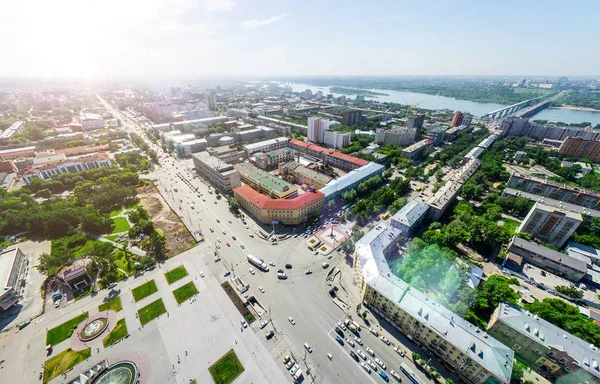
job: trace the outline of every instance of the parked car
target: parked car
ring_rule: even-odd
[[[274,335],[275,334],[273,330],[268,330],[270,331],[266,331],[265,336],[267,340],[272,338]]]
[[[371,372],[371,370],[368,365],[364,362],[363,363],[362,361],[361,366],[369,375]]]
[[[231,273],[230,271],[226,271],[224,274],[224,277],[228,277]]]
[[[379,335],[377,330],[373,328],[369,328],[370,333],[371,333],[376,336],[380,336]]]
[[[285,268],[288,269],[292,269],[292,265],[290,264],[285,264]]]
[[[336,340],[339,344],[343,346],[344,344],[344,339],[338,335],[336,335]]]
[[[306,350],[310,353],[314,352],[313,351],[312,347],[307,343],[305,343],[304,346]]]
[[[384,381],[389,382],[389,378],[386,373],[383,370],[379,370],[379,375]]]
[[[344,335],[343,331],[337,326],[335,328],[335,332],[339,335],[343,337]]]
[[[393,370],[391,370],[390,373],[390,375],[396,379],[397,381],[402,382],[402,380],[399,374]]]
[[[384,370],[386,369],[386,365],[385,364],[381,359],[377,358],[375,358],[375,362]]]
[[[373,350],[369,347],[366,348],[367,354],[368,352],[371,356],[375,356],[375,354]]]
[[[359,362],[360,361],[358,356],[354,351],[350,351],[350,356],[357,362]]]
[[[359,349],[357,349],[357,354],[364,360],[368,359],[367,358],[366,354],[361,350]]]
[[[263,320],[259,325],[260,329],[262,329],[268,325],[266,324],[268,324],[266,320]]]
[[[390,345],[390,341],[384,336],[382,335],[380,338],[382,342],[383,342],[388,345]]]
[[[356,342],[358,344],[362,346],[363,344],[362,340],[359,337],[355,336],[354,339]]]
[[[293,325],[297,324],[296,323],[295,320],[291,317],[288,317],[288,321]]]
[[[243,321],[242,319],[241,324],[243,328],[247,328],[248,326],[247,322],[244,320]]]
[[[355,343],[349,338],[347,338],[346,341],[351,347],[355,347]]]

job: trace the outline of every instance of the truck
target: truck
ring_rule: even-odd
[[[269,268],[266,262],[262,259],[257,257],[250,254],[248,254],[247,259],[250,263],[259,269],[265,272],[269,272]]]

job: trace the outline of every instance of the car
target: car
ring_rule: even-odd
[[[389,382],[389,379],[387,375],[383,370],[379,370],[379,375],[384,381]]]
[[[240,246],[243,250],[245,248],[244,244],[240,244]]]
[[[338,335],[336,335],[336,340],[339,344],[343,346],[344,344],[344,339]]]
[[[337,323],[337,324],[339,328],[340,328],[345,331],[347,329],[345,325],[340,322]]]
[[[227,247],[230,247],[230,243],[228,242],[226,242]]]
[[[343,337],[344,335],[343,331],[337,326],[335,328],[335,332],[339,335]]]
[[[379,336],[379,335],[377,330],[373,328],[369,328],[370,333],[374,335],[375,336]]]
[[[218,219],[216,219],[217,223],[220,223],[220,220]]]
[[[247,322],[244,320],[243,321],[242,319],[241,324],[243,328],[247,328],[248,326]]]
[[[362,346],[363,344],[362,340],[359,337],[355,336],[354,339],[356,342],[358,344]]]
[[[371,372],[371,370],[368,365],[364,362],[363,363],[362,361],[361,366],[369,375]]]
[[[210,228],[210,232],[213,233],[214,231],[214,229],[212,228]]]
[[[404,352],[398,347],[394,347],[394,351],[402,357],[404,357]]]
[[[322,264],[322,268],[325,269],[329,267],[329,264],[326,262]]]
[[[278,273],[277,276],[278,279],[282,279],[283,280],[287,279],[287,275],[284,273]]]
[[[350,352],[350,356],[357,362],[359,362],[360,361],[358,356],[355,352],[351,350]]]
[[[290,355],[286,355],[283,359],[284,360],[282,360],[284,364],[286,364],[291,360],[291,356]]]
[[[288,269],[292,269],[292,265],[290,264],[285,264],[285,268]]]
[[[349,338],[347,338],[346,341],[351,347],[355,347],[355,343]]]
[[[227,221],[229,222],[227,223],[232,224],[232,221],[230,220]]]
[[[214,200],[214,204],[217,204],[216,200],[215,202]]]
[[[278,269],[277,273],[284,273],[284,270],[282,269]]]
[[[221,243],[222,240],[219,238],[217,238],[217,242],[220,243]]]
[[[293,360],[291,360],[286,363],[286,368],[289,370],[297,363]]]
[[[277,265],[273,262],[269,262],[269,265],[271,266],[275,266]]]
[[[400,382],[402,381],[402,380],[399,374],[393,370],[391,370],[390,373],[390,375]]]
[[[381,341],[387,345],[390,345],[390,341],[384,336],[382,335],[380,338]]]
[[[232,238],[235,242],[236,238],[236,237],[232,235]]]
[[[224,277],[228,277],[231,273],[230,271],[226,271],[224,274]]]
[[[265,289],[261,286],[258,287],[258,288],[260,292],[265,293]]]
[[[254,235],[253,234],[249,234],[250,237],[253,238],[254,238]]]
[[[202,278],[204,278],[205,275],[204,274],[201,270],[199,273]]]
[[[299,368],[299,366],[298,365],[294,365],[290,370],[289,373],[292,375],[294,375]]]
[[[267,340],[272,338],[274,335],[275,334],[273,330],[270,330],[265,332],[265,336]]]
[[[313,254],[314,255],[318,255],[319,252],[318,251],[314,251]]]
[[[305,342],[304,347],[309,353],[312,353],[313,351],[312,347],[307,343],[306,344]]]
[[[293,325],[297,324],[296,323],[295,320],[291,317],[288,317],[288,321]]]
[[[368,361],[367,359],[367,362],[370,367],[371,368],[376,371],[378,370],[377,366],[373,361],[369,359]]]
[[[306,270],[305,273],[307,275],[312,274],[312,271],[310,270]]]
[[[278,245],[278,242],[273,242],[270,244],[274,245]]]
[[[368,352],[371,356],[375,356],[375,354],[373,350],[369,347],[366,348],[367,354]]]
[[[367,358],[366,354],[361,350],[359,349],[357,349],[357,354],[364,360],[368,359]]]
[[[223,230],[222,233],[224,235],[226,235],[226,231]]]
[[[58,308],[60,306],[61,300],[59,299],[55,301],[54,304],[55,308]]]
[[[107,286],[108,289],[112,289],[112,288],[116,287],[117,283],[115,282],[111,283]]]
[[[386,365],[385,364],[381,359],[377,358],[375,358],[375,362],[384,370],[386,369]]]
[[[249,274],[250,272],[253,276],[255,273],[255,272],[253,268],[249,268]]]
[[[262,329],[267,326],[268,322],[266,320],[262,320],[264,321],[261,321],[259,325],[260,329]]]
[[[547,276],[546,272],[545,271],[541,271],[541,276],[545,276],[543,277]]]

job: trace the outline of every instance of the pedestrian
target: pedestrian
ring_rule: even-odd
[[[169,312],[167,312],[167,316],[170,317]]]
[[[188,356],[188,352],[186,349],[185,354],[187,356]]]

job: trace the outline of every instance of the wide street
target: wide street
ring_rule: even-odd
[[[142,136],[159,155],[161,166],[148,175],[156,184],[163,197],[192,233],[199,230],[204,237],[205,245],[221,257],[220,262],[215,262],[213,252],[203,257],[212,275],[221,282],[232,279],[223,275],[227,271],[233,272],[250,286],[249,295],[255,297],[266,312],[251,328],[259,331],[258,335],[283,372],[287,372],[280,359],[291,353],[298,359],[308,382],[327,383],[353,383],[380,382],[381,378],[374,372],[370,376],[350,357],[347,344],[342,348],[335,340],[334,326],[344,319],[345,313],[329,298],[326,276],[331,267],[339,267],[349,283],[344,285],[358,305],[360,300],[357,286],[351,283],[352,270],[345,262],[343,257],[335,251],[331,259],[321,255],[315,256],[305,245],[303,237],[292,237],[275,245],[261,238],[256,232],[262,228],[249,217],[245,218],[247,226],[230,212],[226,197],[217,200],[215,193],[209,194],[209,185],[200,177],[194,177],[195,171],[191,160],[183,160],[164,153],[160,147],[148,140],[139,123],[133,121],[109,105],[108,110],[121,119],[125,128]],[[404,361],[414,368],[410,359],[400,357],[394,350],[370,334],[364,326],[361,334],[365,344],[362,351],[368,346],[372,348],[377,356],[386,362],[388,369],[398,370],[399,362]],[[268,272],[261,272],[247,262],[247,254],[252,254],[277,265]],[[293,268],[285,270],[289,277],[286,281],[277,279],[276,271],[287,263],[292,264]],[[276,331],[276,336],[267,342],[263,332],[271,329]],[[283,229],[288,233],[303,233],[305,228],[300,226],[296,229],[289,227]],[[257,323],[264,319],[272,321],[265,329],[259,330]],[[313,349],[312,353],[305,353],[304,343],[308,343]],[[324,270],[320,265],[326,261],[331,265]],[[295,326],[288,321],[289,316],[295,320]],[[304,273],[308,268],[314,273],[308,275]],[[262,231],[271,232],[270,225]],[[249,272],[250,267],[254,268],[255,274]],[[327,356],[328,352],[334,357],[330,360]],[[383,332],[394,342],[394,338]],[[346,337],[350,337],[350,332],[346,332]],[[258,291],[260,286],[265,292]]]

